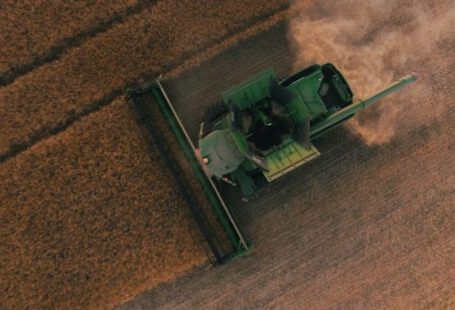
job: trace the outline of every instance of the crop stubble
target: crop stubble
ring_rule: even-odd
[[[244,208],[243,218],[250,218],[251,237],[255,242],[255,251],[243,261],[233,262],[223,270],[215,270],[190,276],[187,282],[166,285],[138,300],[141,305],[167,309],[185,309],[191,306],[220,308],[227,304],[235,304],[240,307],[325,308],[336,305],[346,308],[357,306],[363,308],[417,308],[443,308],[453,300],[451,293],[455,284],[452,259],[455,248],[452,239],[455,232],[453,228],[454,168],[446,166],[453,158],[453,111],[441,126],[435,124],[424,137],[414,136],[403,138],[382,149],[372,149],[351,138],[336,149],[329,149],[320,160],[289,176],[287,180],[269,185],[258,199]],[[183,297],[170,300],[169,296],[179,295]]]
[[[286,7],[286,1],[282,0],[249,2],[241,1],[234,1],[222,6],[212,3],[202,6],[190,1],[177,1],[169,0],[160,2],[107,31],[89,40],[80,46],[71,50],[56,61],[40,67],[0,90],[0,117],[3,122],[0,131],[0,156],[4,159],[15,155],[18,149],[23,149],[68,123],[79,115],[87,113],[107,104],[116,96],[120,94],[125,84],[131,83],[141,76],[153,76],[169,69],[183,61],[197,51],[217,43],[224,37],[242,29],[254,22]]]
[[[161,282],[169,280],[193,267],[207,262],[207,257],[200,243],[200,238],[183,201],[175,192],[173,181],[162,165],[162,161],[153,149],[148,149],[124,100],[119,99],[109,106],[89,116],[65,131],[37,145],[0,166],[2,208],[0,210],[0,279],[2,295],[1,308],[28,308],[39,309],[62,308],[72,309],[101,306],[106,307],[119,302]]]
[[[190,275],[186,278],[160,287],[121,309],[128,309],[137,305],[168,309],[195,307],[223,308],[233,303],[240,308],[287,308],[291,309],[340,307],[345,308],[375,308],[452,309],[454,304],[455,271],[453,267],[454,245],[454,165],[454,141],[453,76],[449,71],[453,66],[450,40],[444,40],[444,45],[438,43],[430,55],[418,49],[406,60],[406,66],[389,67],[396,78],[410,72],[417,72],[418,82],[381,102],[378,106],[405,105],[404,114],[399,119],[400,128],[386,145],[368,146],[345,131],[333,132],[319,141],[322,157],[262,189],[259,198],[237,209],[256,247],[250,255],[221,269]],[[212,92],[217,81],[210,74],[205,80],[197,67],[186,75],[201,78],[197,83],[190,78],[176,81],[176,93],[182,93],[181,108],[190,111],[207,104],[206,96]],[[225,75],[224,80],[229,82],[233,75],[243,73],[248,66],[270,66],[270,57],[259,57],[257,52],[251,52],[251,58],[242,61],[242,69]],[[223,71],[229,60],[246,50],[229,50],[215,61],[202,66],[204,70]],[[308,55],[320,46],[307,39],[302,55]],[[350,9],[344,8],[346,24],[361,30],[361,26],[348,20]],[[370,84],[354,79],[352,84],[354,91]],[[262,42],[269,42],[276,37],[276,33],[262,34]],[[198,85],[189,97],[184,95],[188,85]],[[420,39],[420,27],[406,41]],[[282,56],[279,70],[292,60]],[[338,45],[331,44],[321,51],[330,52]],[[441,104],[446,108],[441,115],[436,112]],[[326,33],[321,33],[321,40],[333,38]],[[359,73],[375,75],[370,71],[359,68]],[[380,15],[375,18],[391,23]],[[451,27],[443,27],[445,33],[449,33]],[[404,55],[411,55],[410,51],[402,50]],[[334,41],[342,40],[343,36],[337,36]],[[191,116],[184,118],[191,124]],[[258,51],[261,47],[260,43],[255,45]],[[400,32],[402,28],[392,28]]]

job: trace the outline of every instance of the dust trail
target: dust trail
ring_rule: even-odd
[[[455,73],[455,2],[442,0],[430,1],[405,0],[399,2],[383,0],[364,1],[360,0],[344,0],[312,3],[307,0],[295,1],[291,8],[294,14],[289,26],[289,36],[296,54],[295,70],[312,63],[332,62],[342,71],[350,83],[357,99],[370,95],[407,73],[415,73],[418,77],[418,81],[404,90],[385,99],[380,103],[361,113],[349,122],[349,127],[363,138],[367,144],[378,144],[388,142],[398,131],[405,132],[429,124],[444,114],[454,103]]]

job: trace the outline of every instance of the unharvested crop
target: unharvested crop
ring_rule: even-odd
[[[0,90],[0,116],[2,123],[0,130],[0,156],[8,157],[8,153],[14,153],[14,149],[30,145],[34,141],[60,127],[82,114],[87,113],[110,102],[112,98],[122,93],[125,84],[137,81],[138,77],[154,76],[184,61],[192,54],[216,44],[225,37],[243,29],[260,19],[268,16],[274,11],[281,10],[287,5],[285,0],[245,2],[247,1],[234,1],[222,6],[212,3],[202,6],[191,1],[181,1],[169,0],[159,2],[152,7],[88,41],[79,47],[73,49],[58,60],[43,66],[18,79],[12,84]]]
[[[200,236],[187,212],[187,207],[175,190],[173,182],[156,151],[148,149],[124,100],[116,100],[112,105],[87,117],[64,132],[36,145],[31,149],[7,161],[0,166],[1,191],[0,198],[2,205],[0,212],[0,283],[2,294],[0,308],[35,309],[74,309],[92,307],[108,307],[159,283],[168,280],[193,267],[207,262],[207,257],[200,243]]]
[[[157,142],[163,144],[167,152],[167,156],[171,158],[176,166],[180,174],[180,178],[188,191],[194,200],[195,205],[193,206],[197,211],[202,220],[203,224],[209,231],[212,240],[216,245],[217,249],[221,251],[221,255],[229,254],[234,250],[230,244],[226,233],[223,229],[221,224],[217,218],[212,205],[204,194],[204,190],[198,181],[197,177],[176,137],[169,124],[160,110],[158,103],[154,100],[152,95],[146,96],[148,104],[148,109],[154,126],[157,132],[161,137],[162,141]],[[206,251],[211,251],[208,247]]]
[[[14,70],[35,61],[40,58],[52,56],[47,54],[57,53],[56,47],[61,48],[70,43],[70,39],[83,34],[89,35],[103,29],[103,25],[107,25],[114,19],[128,13],[127,9],[136,5],[137,0],[120,0],[110,1],[106,0],[96,1],[23,1],[7,0],[1,2],[0,13],[0,52],[2,56],[0,62],[0,78],[8,79],[10,75],[14,74]]]

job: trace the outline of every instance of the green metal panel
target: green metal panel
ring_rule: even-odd
[[[297,91],[294,92],[297,94],[295,98],[289,103],[288,102],[287,108],[291,116],[297,124],[305,121],[307,119],[311,118],[311,114],[307,107],[306,106],[303,101],[303,98],[299,95]]]
[[[288,86],[288,89],[295,93],[298,96],[290,104],[290,109],[295,112],[291,114],[297,122],[301,122],[309,117],[313,119],[328,112],[321,98],[318,93],[323,77],[322,71],[319,69]]]
[[[247,153],[249,148],[245,137],[242,132],[238,129],[236,129],[232,128],[231,130],[230,128],[230,133],[232,137],[232,138],[237,146],[239,151],[243,154]]]
[[[242,165],[238,169],[231,174],[235,180],[239,183],[240,186],[242,191],[246,197],[253,195],[256,189],[256,187],[253,181],[246,173],[247,172]]]
[[[231,130],[226,129],[224,130],[217,130],[213,131],[203,138],[199,139],[199,148],[201,156],[208,160],[207,166],[212,173],[218,178],[222,178],[224,175],[228,174],[237,169],[244,159],[244,158],[231,134]]]
[[[248,160],[244,160],[241,165],[246,171],[252,171],[258,168],[257,165],[255,165],[252,161]]]
[[[241,84],[237,85],[230,89],[222,93],[223,100],[226,104],[233,103],[241,110],[248,108],[259,101],[269,96],[270,96],[269,84],[271,79],[276,79],[276,75],[273,69],[267,69],[254,77]]]
[[[290,141],[289,143],[285,144],[279,148],[268,154],[265,158],[267,164],[269,168],[269,172],[263,172],[264,175],[269,182],[274,180],[291,171],[303,164],[319,156],[320,154],[318,150],[312,145],[308,148],[306,148],[294,141]]]

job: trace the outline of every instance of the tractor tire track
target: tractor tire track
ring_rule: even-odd
[[[321,157],[261,189],[258,197],[247,203],[242,203],[237,189],[224,189],[225,199],[235,212],[249,239],[253,242],[254,250],[248,256],[212,270],[194,273],[174,282],[162,285],[123,305],[119,309],[157,308],[162,309],[215,308],[223,309],[235,304],[238,309],[258,308],[323,309],[339,306],[343,308],[430,308],[452,304],[455,276],[453,267],[454,243],[454,167],[446,164],[454,161],[453,119],[455,110],[450,108],[443,118],[437,118],[418,127],[398,132],[389,144],[369,147],[343,126],[316,141]],[[287,31],[285,26],[277,26],[243,43],[241,48],[228,50],[168,83],[169,94],[184,124],[195,137],[202,112],[210,103],[217,100],[221,91],[267,67],[273,66],[281,74],[287,75],[293,71],[289,48],[282,46]],[[402,100],[419,89],[417,84],[387,99],[389,103],[403,104]],[[411,71],[416,69],[420,80],[427,81],[426,68],[419,63],[409,67]],[[453,96],[451,88],[440,94],[449,101]],[[421,108],[431,115],[431,105],[422,103]],[[440,75],[442,67],[432,67],[434,76]],[[273,40],[269,49],[265,47]]]

